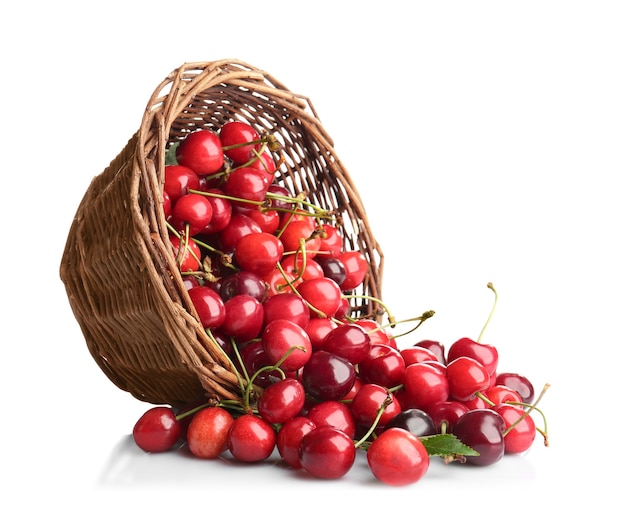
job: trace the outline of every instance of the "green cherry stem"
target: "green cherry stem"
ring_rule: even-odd
[[[362,446],[375,431],[382,416],[385,410],[392,402],[392,398],[389,393],[381,405],[378,410],[373,423],[361,439],[355,442],[355,447],[358,448]]]
[[[498,299],[498,295],[496,290],[491,281],[487,285],[487,287],[493,291],[494,295],[494,301],[491,310],[487,319],[478,337],[477,342],[481,342],[482,337],[494,314]]]

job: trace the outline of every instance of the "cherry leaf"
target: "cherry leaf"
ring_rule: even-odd
[[[439,434],[437,435],[425,436],[420,438],[427,451],[430,456],[439,456],[445,459],[459,459],[468,456],[475,456],[480,454],[470,447],[461,442],[457,437],[452,434]]]

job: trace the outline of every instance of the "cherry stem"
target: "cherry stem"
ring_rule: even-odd
[[[478,337],[477,342],[480,342],[486,329],[490,322],[494,314],[498,299],[498,295],[496,290],[491,281],[486,286],[493,291],[494,295],[494,301],[491,310],[487,319]]]
[[[392,339],[397,339],[407,335],[418,329],[425,321],[431,318],[435,315],[435,310],[430,310],[423,313],[423,314],[417,317],[402,320],[396,323],[396,325],[411,322],[417,321],[418,323],[413,327],[406,332],[395,335],[393,335]]]
[[[542,417],[544,424],[543,430],[537,427],[536,430],[543,436],[545,447],[549,446],[547,420],[545,414],[538,408],[538,404],[550,387],[550,384],[546,383],[539,395],[531,405],[522,402],[510,401],[508,404],[527,407],[527,410],[514,422],[504,431],[503,436],[505,436],[529,414],[533,411],[539,412]]]

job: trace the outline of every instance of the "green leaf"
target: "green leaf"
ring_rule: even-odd
[[[459,459],[468,456],[476,456],[480,454],[470,447],[461,442],[457,437],[452,434],[439,434],[437,435],[425,436],[420,438],[429,455],[434,456],[439,456],[449,460]]]
[[[176,155],[176,150],[178,146],[179,143],[173,143],[166,152],[165,157],[165,164],[168,165],[175,165],[177,164]]]

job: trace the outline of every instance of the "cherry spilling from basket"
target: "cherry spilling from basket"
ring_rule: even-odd
[[[287,468],[307,471],[312,477],[335,479],[343,476],[352,468],[359,451],[365,452],[372,475],[389,485],[406,485],[422,479],[434,455],[448,463],[491,465],[507,454],[528,451],[539,432],[547,446],[547,424],[537,405],[545,390],[536,397],[532,383],[521,374],[498,371],[498,349],[469,338],[460,339],[447,350],[437,341],[422,340],[402,349],[392,330],[409,321],[418,327],[434,313],[429,312],[405,322],[397,322],[380,299],[369,298],[377,307],[374,317],[361,315],[354,309],[355,291],[367,277],[369,262],[343,239],[341,218],[309,201],[306,193],[293,194],[276,176],[281,163],[280,146],[271,135],[263,135],[246,122],[230,121],[214,132],[203,129],[190,133],[167,151],[163,193],[163,210],[168,225],[173,258],[203,328],[232,364],[239,378],[241,399],[227,400],[210,395],[185,409],[159,405],[145,412],[132,432],[137,445],[148,452],[163,452],[183,443],[194,456],[205,458],[228,456],[246,463],[267,460],[276,450]],[[544,420],[541,428],[536,425],[531,412],[537,412]],[[385,314],[390,320],[388,325],[380,321]]]

